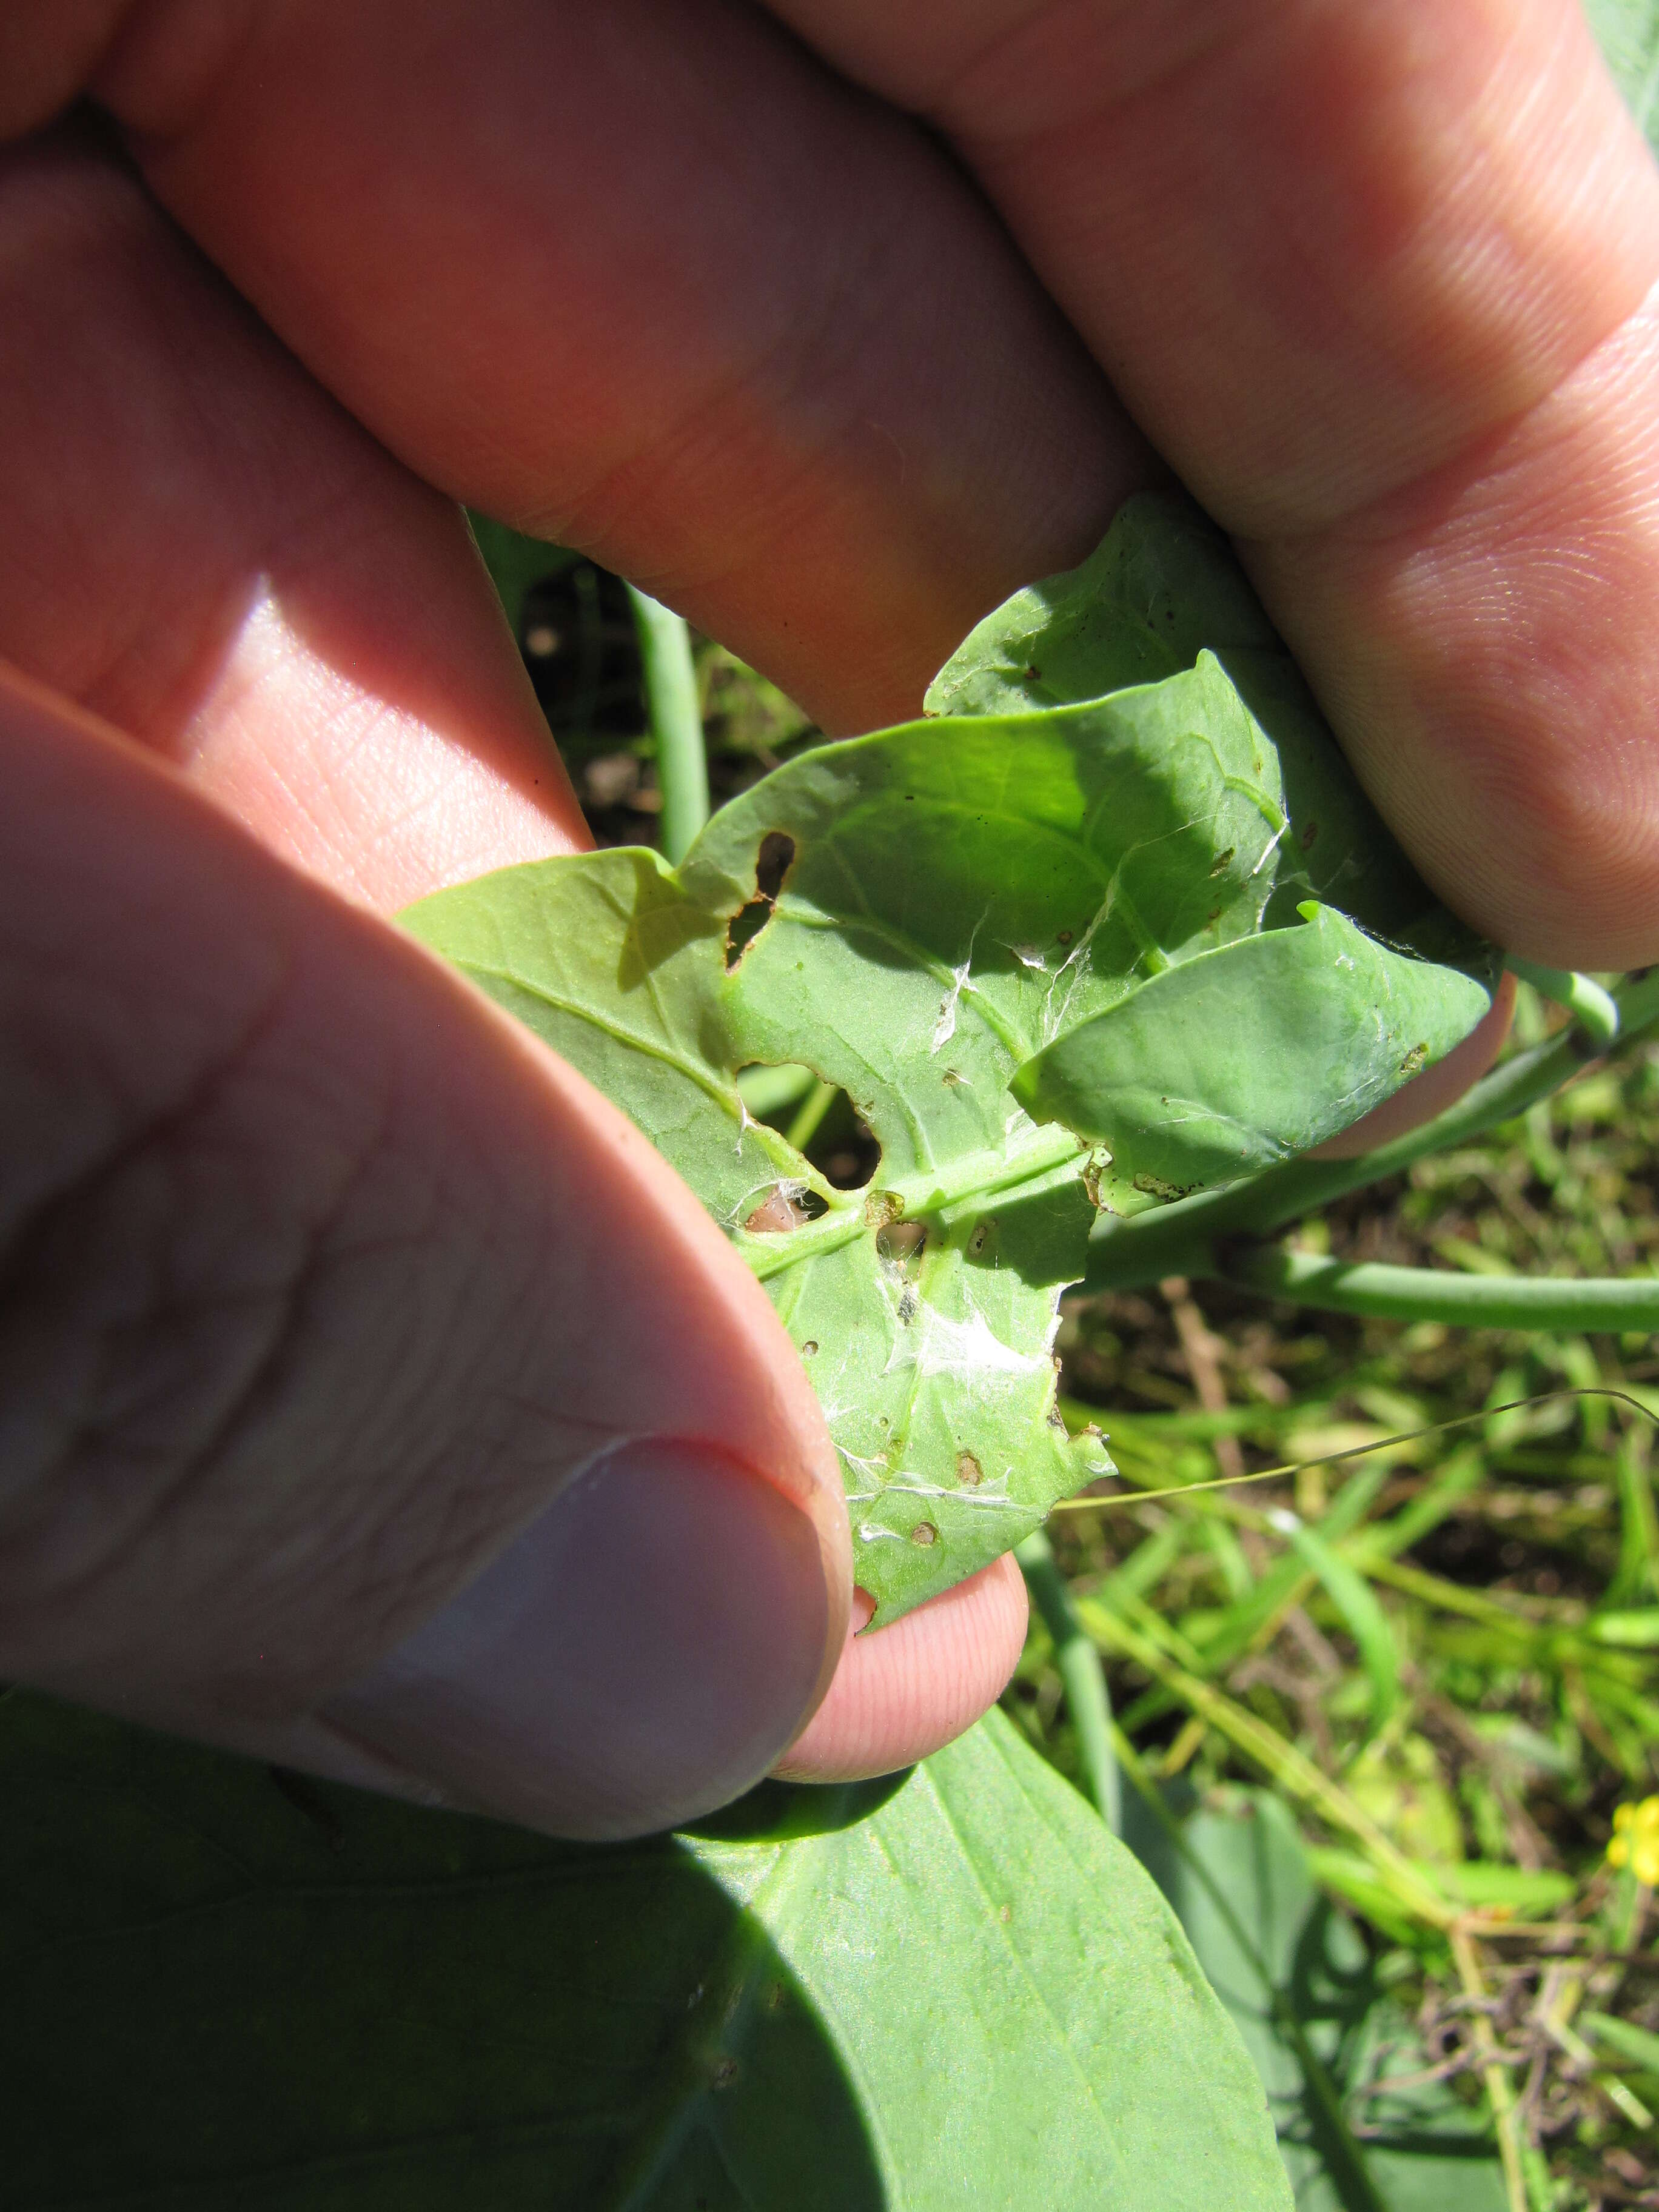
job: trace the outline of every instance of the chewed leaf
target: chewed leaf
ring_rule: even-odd
[[[1381,945],[1330,908],[1311,908],[1309,921],[1208,953],[1155,978],[1100,1017],[1077,1027],[1016,1073],[1010,1088],[1038,1121],[1056,1121],[1109,1146],[1118,1170],[1170,1194],[1253,1172],[1335,1134],[1460,1041],[1486,1012],[1491,996],[1481,983],[1455,969],[1435,966]]]
[[[926,702],[933,714],[1010,714],[1073,704],[1195,666],[1205,653],[1213,653],[1267,739],[1295,835],[1278,864],[1267,927],[1291,924],[1298,902],[1310,897],[1330,903],[1390,941],[1413,941],[1425,916],[1437,916],[1448,959],[1469,957],[1476,945],[1444,912],[1417,877],[1352,776],[1294,661],[1276,634],[1219,530],[1182,494],[1139,494],[1121,508],[1100,548],[1080,568],[1027,587],[979,623],[935,680]]]
[[[1017,1064],[1170,963],[1258,930],[1288,830],[1275,755],[1218,663],[1206,655],[1197,667],[1160,684],[1040,716],[918,723],[817,751],[770,775],[711,821],[680,871],[689,895],[713,912],[749,909],[769,854],[787,844],[791,863],[722,990],[724,1017],[750,1060],[804,1060],[848,1091],[884,1148],[883,1180],[1004,1142],[1012,1106],[1005,1085]]]
[[[1386,838],[1219,537],[1182,501],[1133,501],[1086,568],[1021,594],[976,630],[929,696],[947,714],[807,753],[775,771],[716,815],[675,872],[640,850],[578,855],[507,871],[421,902],[404,920],[621,1104],[679,1170],[764,1283],[816,1385],[844,1468],[861,1583],[884,1623],[989,1562],[1109,1462],[1098,1437],[1068,1438],[1055,1411],[1052,1352],[1060,1289],[1082,1275],[1094,1206],[1125,1202],[1131,1174],[1162,1190],[1237,1175],[1343,1126],[1465,1033],[1487,1003],[1482,984],[1423,955],[1462,959],[1469,948]],[[870,1187],[840,1190],[746,1104],[757,1069],[789,1066],[844,1089],[882,1152]]]
[[[1026,586],[979,623],[934,680],[925,702],[929,714],[1007,714],[1079,702],[1190,668],[1206,647],[1230,665],[1236,651],[1285,651],[1221,533],[1185,496],[1147,492],[1124,503],[1100,547],[1080,568]]]

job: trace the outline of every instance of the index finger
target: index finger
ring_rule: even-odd
[[[982,612],[1031,576],[1082,558],[1126,492],[1156,471],[1092,363],[957,166],[912,125],[834,76],[761,11],[723,0],[614,0],[604,8],[500,0],[462,9],[441,0],[280,0],[228,10],[151,0],[88,55],[83,78],[122,121],[151,187],[314,373],[413,469],[468,503],[596,555],[759,664],[830,727],[866,727],[917,712],[927,680]]]
[[[1456,908],[1515,950],[1566,965],[1632,965],[1659,951],[1659,769],[1646,726],[1659,682],[1659,176],[1598,57],[1576,0],[959,0],[947,10],[895,11],[872,0],[774,0],[826,54],[954,139],[1152,439],[1231,530],[1370,789],[1426,875]]]

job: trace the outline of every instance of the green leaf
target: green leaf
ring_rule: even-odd
[[[515,635],[522,625],[524,599],[530,588],[569,567],[578,556],[553,544],[530,538],[479,512],[468,511],[467,520],[475,542],[483,559]]]
[[[1078,1025],[1018,1071],[1010,1087],[1036,1121],[1057,1121],[1109,1146],[1118,1170],[1171,1197],[1269,1167],[1337,1133],[1467,1036],[1490,1004],[1490,992],[1473,977],[1391,951],[1326,907],[1309,907],[1306,927],[1276,930],[1194,959],[1157,976],[1104,1015]]]
[[[1019,651],[1043,652],[1051,619],[1073,702],[1042,704],[1007,679],[984,625],[940,680],[953,706],[993,704],[809,752],[772,774],[710,820],[675,872],[643,850],[573,856],[492,876],[422,902],[404,920],[620,1103],[674,1164],[764,1281],[818,1389],[848,1484],[860,1582],[888,1621],[1017,1544],[1057,1500],[1110,1467],[1097,1436],[1069,1439],[1054,1408],[1052,1348],[1060,1289],[1082,1275],[1097,1203],[1128,1206],[1131,1178],[1184,1187],[1340,1127],[1462,1034],[1487,1003],[1479,982],[1395,945],[1467,951],[1371,816],[1216,533],[1184,502],[1133,501],[1081,578],[1040,587],[1018,629]],[[744,1103],[757,1067],[801,1067],[848,1095],[882,1149],[870,1188],[839,1190]],[[1276,717],[1272,734],[1245,700],[1245,681]],[[1154,614],[1135,629],[1110,592]],[[1304,923],[1299,908],[1327,892],[1337,903]],[[1159,679],[1109,690],[1130,665]],[[1205,1024],[1218,993],[1231,1032]],[[1089,626],[1103,590],[1111,621]],[[1240,672],[1205,647],[1212,632]]]
[[[313,1784],[21,1694],[0,1705],[0,1943],[7,2203],[18,2212],[130,2204],[182,2212],[508,2212],[576,2205],[599,2211],[956,2212],[963,2204],[1109,2206],[1117,2212],[1285,2212],[1289,2201],[1250,2064],[1161,1897],[1099,1820],[997,1715],[905,1778],[835,1790],[763,1789],[693,1837],[592,1849]]]
[[[1652,143],[1659,142],[1659,0],[1584,0],[1585,12],[1603,52],[1634,116]]]
[[[1655,2081],[1659,2081],[1659,2036],[1637,2024],[1595,2010],[1580,2015],[1580,2023],[1604,2047]]]
[[[1267,1792],[1237,1792],[1237,1810],[1196,1814],[1183,1824],[1184,1861],[1142,1813],[1128,1832],[1176,1906],[1212,1984],[1237,2023],[1267,2089],[1298,2212],[1506,2212],[1504,2179],[1484,2118],[1442,2082],[1389,2087],[1425,2068],[1407,2014],[1379,1988],[1358,1933],[1318,1894],[1287,1810]],[[1312,2080],[1298,2039],[1324,2078]]]
[[[977,1056],[954,1086],[923,1056],[915,1112],[902,1053],[882,1048],[893,1030],[872,1018],[848,1039],[835,1033],[836,1010],[857,1005],[834,975],[839,938],[800,919],[807,895],[793,891],[731,975],[724,966],[727,928],[752,889],[766,823],[740,822],[740,806],[717,817],[682,872],[704,892],[695,897],[649,853],[618,851],[511,871],[423,902],[404,919],[632,1114],[762,1273],[817,1387],[848,1480],[861,1583],[886,1621],[999,1555],[1040,1521],[1050,1504],[1109,1466],[1097,1437],[1071,1440],[1052,1413],[1055,1382],[1050,1352],[1060,1286],[1080,1273],[1093,1207],[1080,1175],[1087,1153],[1074,1138],[1037,1133],[1005,1096],[996,1120],[952,1091],[993,1081],[978,1024],[962,1026]],[[855,1096],[901,1170],[884,1160],[883,1195],[835,1190],[775,1130],[750,1118],[736,1080],[740,1066],[782,1057],[807,1060],[834,1082],[855,1078]],[[793,959],[772,955],[805,933],[823,994],[815,1022],[793,1008],[788,1054],[773,1048],[782,1027],[773,1005],[799,992]],[[925,965],[863,979],[866,1000],[887,980],[939,1026],[940,988]],[[812,796],[807,762],[778,777],[766,817],[799,826]],[[814,1198],[825,1211],[789,1234],[745,1228],[781,1193]],[[717,872],[727,860],[748,877],[746,888]],[[735,830],[748,840],[746,860],[732,851]]]
[[[1078,702],[1195,667],[1213,653],[1273,756],[1274,796],[1291,824],[1285,849],[1275,852],[1269,926],[1290,922],[1304,900],[1326,901],[1374,933],[1444,957],[1468,957],[1477,943],[1437,906],[1354,779],[1296,665],[1273,628],[1220,531],[1183,494],[1143,493],[1124,503],[1097,552],[1079,568],[1029,586],[983,620],[945,666],[927,696],[929,713],[1006,714]]]

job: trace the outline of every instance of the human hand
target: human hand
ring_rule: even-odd
[[[22,1383],[0,1524],[0,1670],[301,1764],[405,1777],[576,1833],[652,1826],[738,1789],[786,1744],[841,1650],[848,1566],[834,1455],[769,1308],[696,1208],[612,1112],[371,918],[429,887],[583,836],[445,490],[596,553],[732,641],[836,728],[896,719],[974,618],[1020,580],[1076,559],[1157,464],[979,198],[913,124],[842,84],[755,10],[725,6],[82,5],[0,25],[0,123],[20,138],[85,87],[116,117],[148,185],[300,359],[297,366],[180,245],[108,149],[61,137],[15,151],[0,186],[0,433],[12,511],[0,548],[0,649],[25,675],[4,699],[9,1287],[1,1356]],[[1654,175],[1568,6],[1122,11],[970,4],[915,20],[803,0],[794,21],[830,57],[950,134],[1157,441],[1230,527],[1399,835],[1466,915],[1535,957],[1591,965],[1638,960],[1655,933],[1652,772],[1626,734],[1647,695]],[[791,1771],[875,1771],[941,1741],[994,1694],[1018,1647],[1024,1600],[1007,1565],[849,1650]],[[623,1432],[662,1443],[565,1487]]]

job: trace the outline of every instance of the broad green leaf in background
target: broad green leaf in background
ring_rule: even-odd
[[[1107,2207],[1122,2212],[1286,2212],[1288,2200],[1259,2083],[1168,1907],[1135,1861],[999,1714],[907,1776],[843,1790],[762,1789],[699,1836],[579,1849],[471,1818],[415,1809],[173,1742],[45,1700],[15,1694],[0,1706],[0,1953],[5,2203],[15,2212],[131,2203],[180,2212],[540,2212],[960,2211],[962,2207]]]
[[[1334,1132],[1467,1033],[1489,1001],[1480,960],[1413,876],[1358,792],[1219,538],[1184,501],[1151,495],[1129,502],[1093,563],[1022,595],[973,635],[930,695],[949,714],[808,753],[770,775],[711,820],[676,872],[643,849],[568,857],[489,877],[421,902],[404,920],[619,1103],[686,1178],[766,1283],[823,1401],[848,1486],[860,1582],[885,1622],[994,1559],[1109,1463],[1097,1437],[1068,1438],[1054,1409],[1052,1348],[1060,1289],[1082,1274],[1094,1209],[1227,1176]],[[841,1191],[744,1105],[740,1072],[790,1064],[846,1091],[882,1150],[870,1188]],[[1036,654],[1063,676],[1063,699],[1032,690]]]
[[[1212,1984],[1239,2027],[1267,2093],[1297,2212],[1504,2212],[1508,2198],[1484,2107],[1464,2104],[1446,2083],[1416,2080],[1428,2067],[1407,2014],[1379,1985],[1358,1931],[1319,1894],[1287,1808],[1268,1792],[1237,1792],[1232,1810],[1194,1813],[1182,1826],[1182,1857],[1136,1801],[1129,1801],[1128,1835],[1171,1899]],[[1298,2032],[1324,2080],[1322,2095],[1296,2044]]]

